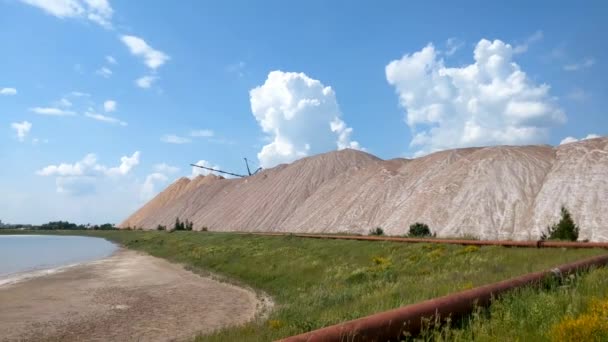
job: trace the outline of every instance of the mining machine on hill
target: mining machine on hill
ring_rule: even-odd
[[[253,172],[251,172],[247,158],[243,158],[245,162],[248,174],[249,175],[243,175],[225,171],[212,168],[200,165],[194,164],[190,164],[191,166],[200,168],[219,173],[225,174],[242,178],[255,175],[256,174],[263,169],[261,168],[263,167],[259,167]]]

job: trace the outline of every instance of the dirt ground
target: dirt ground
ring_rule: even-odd
[[[164,260],[132,251],[122,249],[109,258],[69,268],[64,271],[46,276],[30,279],[20,283],[0,287],[0,341],[169,341],[190,339],[199,332],[206,333],[228,325],[238,325],[253,319],[261,305],[254,292],[197,275]]]

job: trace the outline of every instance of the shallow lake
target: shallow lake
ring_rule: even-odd
[[[116,245],[106,240],[99,238],[72,236],[26,235],[0,235],[0,284],[8,282],[12,278],[37,271],[50,270],[60,267],[97,260],[111,255],[117,249]]]

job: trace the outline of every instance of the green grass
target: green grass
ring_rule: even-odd
[[[224,276],[229,281],[246,285],[269,294],[275,302],[275,308],[268,316],[240,327],[226,329],[210,335],[196,337],[200,341],[268,341],[451,293],[534,271],[544,270],[556,265],[604,253],[606,251],[591,249],[572,250],[556,249],[535,249],[427,244],[313,239],[286,236],[278,237],[215,233],[188,232],[90,231],[76,234],[104,237],[128,247],[183,264],[197,272],[211,272]],[[427,334],[427,339],[466,340],[532,340],[543,335],[535,330],[545,330],[565,315],[579,313],[591,295],[606,295],[608,282],[606,270],[597,270],[584,277],[552,291],[525,289],[504,297],[487,311],[480,311],[461,326],[432,331]]]
[[[480,309],[460,323],[460,327],[446,326],[428,331],[418,340],[435,341],[566,341],[608,341],[608,268],[594,269],[588,273],[570,277],[560,283],[556,283],[547,289],[543,289],[528,287],[513,291],[497,300],[488,309]],[[598,301],[605,309],[599,314],[587,314],[592,305]],[[600,324],[593,323],[594,319],[598,319]]]

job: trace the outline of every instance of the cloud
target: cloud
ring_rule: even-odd
[[[158,191],[159,190],[155,187],[160,184],[168,182],[168,177],[161,173],[152,173],[147,176],[141,188],[140,193],[140,200],[146,201],[150,199],[155,196]]]
[[[145,180],[141,187],[140,192],[140,199],[143,201],[147,201],[156,195],[160,189],[156,187],[165,183],[169,180],[168,174],[174,174],[181,170],[177,167],[169,165],[165,163],[155,164],[154,167],[155,172],[148,175]]]
[[[550,86],[546,84],[536,85],[512,59],[513,48],[499,40],[491,41],[482,38],[474,48],[474,63],[458,68],[445,67],[443,60],[438,58],[434,46],[429,44],[421,50],[390,62],[385,70],[388,83],[394,86],[401,106],[405,109],[406,115],[405,121],[411,129],[413,138],[409,147],[418,147],[417,156],[440,150],[461,147],[485,145],[538,143],[547,140],[549,127],[566,122],[565,113],[559,108],[554,97],[549,94]]]
[[[595,63],[595,59],[588,57],[578,63],[567,64],[562,67],[566,71],[576,71],[592,67]]]
[[[41,115],[56,116],[71,116],[76,114],[75,112],[53,107],[34,107],[29,110],[33,112]]]
[[[102,67],[96,71],[97,74],[105,78],[109,78],[113,73],[110,69],[106,67]]]
[[[58,165],[50,165],[45,167],[37,172],[38,175],[45,176],[60,176],[64,177],[71,176],[82,176],[87,175],[87,173],[95,174],[101,171],[101,167],[97,163],[97,158],[95,154],[89,153],[81,160],[77,162],[72,164],[66,163],[61,163]]]
[[[77,97],[88,97],[92,96],[90,94],[78,91],[73,91],[69,94],[72,96]]]
[[[15,130],[19,141],[24,141],[27,135],[31,129],[32,128],[32,124],[31,123],[27,121],[20,122],[22,123],[16,122],[11,124],[11,128]]]
[[[17,89],[8,87],[9,88],[0,88],[0,95],[10,96],[18,94],[17,93]]]
[[[56,102],[56,106],[67,108],[72,107],[72,102],[65,98],[62,98]]]
[[[195,137],[213,137],[214,135],[214,134],[213,130],[205,129],[201,129],[203,130],[195,130],[190,133],[190,136]]]
[[[135,83],[138,87],[146,89],[151,87],[151,86],[158,78],[154,76],[143,76],[135,81]]]
[[[125,122],[117,118],[96,113],[95,112],[87,111],[86,113],[85,111],[85,116],[95,120],[113,124],[117,124],[121,126],[125,126],[129,125]]]
[[[513,53],[516,54],[527,52],[529,46],[538,41],[542,40],[544,36],[543,32],[539,30],[538,30],[526,39],[524,43],[517,45],[513,48]]]
[[[144,62],[150,69],[155,70],[166,62],[171,58],[161,51],[155,49],[150,46],[141,38],[134,36],[127,35],[123,35],[121,38],[122,42],[127,46],[132,54],[139,57],[143,58]]]
[[[154,165],[154,170],[157,172],[167,174],[173,174],[179,172],[180,168],[175,166],[168,165],[167,163],[162,163]]]
[[[464,46],[464,42],[456,38],[448,38],[446,42],[446,49],[445,53],[447,56],[451,56],[461,48]]]
[[[131,170],[131,169],[139,164],[140,152],[136,151],[130,156],[125,156],[121,157],[121,163],[119,166],[111,168],[106,171],[106,174],[112,176],[123,175],[127,175]]]
[[[587,100],[591,97],[590,94],[589,94],[582,89],[578,88],[576,88],[569,92],[566,96],[567,98],[574,101],[583,102]]]
[[[79,18],[89,20],[105,28],[109,29],[112,27],[111,20],[114,11],[107,0],[21,0],[22,2],[40,9],[51,15],[62,19],[67,18]]]
[[[162,142],[174,144],[182,144],[189,143],[192,141],[188,138],[182,137],[172,134],[167,134],[163,136],[162,135],[161,140]]]
[[[33,138],[32,140],[32,144],[35,145],[37,145],[39,143],[43,143],[45,144],[49,142],[49,141],[50,140],[46,139]]]
[[[576,142],[585,140],[597,138],[601,137],[600,135],[594,134],[588,134],[587,136],[581,139],[579,139],[569,136],[563,139],[560,143],[560,145]]]
[[[341,119],[341,113],[333,89],[302,73],[271,71],[264,84],[255,88],[250,91],[250,98],[252,113],[271,142],[263,147],[257,156],[262,166],[266,168],[292,161],[305,156],[339,148],[350,147],[359,148],[359,144],[355,141],[351,141],[349,136],[352,132]]]
[[[112,56],[109,56],[109,55],[105,57],[105,60],[110,64],[115,64],[113,65],[117,64],[117,63],[116,59]]]
[[[37,171],[36,174],[49,177],[56,177],[56,188],[57,192],[73,195],[81,195],[95,192],[97,183],[105,179],[115,179],[120,176],[126,176],[133,168],[139,164],[140,152],[136,151],[130,156],[122,156],[121,162],[118,166],[109,168],[106,166],[98,163],[96,155],[92,153],[87,154],[83,159],[74,163],[61,163],[57,165],[49,165]]]
[[[104,111],[107,112],[112,112],[116,110],[117,105],[116,101],[112,100],[106,100],[104,103]]]
[[[194,178],[199,175],[203,175],[205,176],[210,174],[214,174],[218,175],[218,173],[205,169],[193,166],[192,169],[192,173],[190,177]],[[220,165],[214,165],[211,163],[205,160],[200,160],[194,164],[197,165],[202,166],[218,170],[220,169]],[[221,176],[225,177],[225,174]]]

